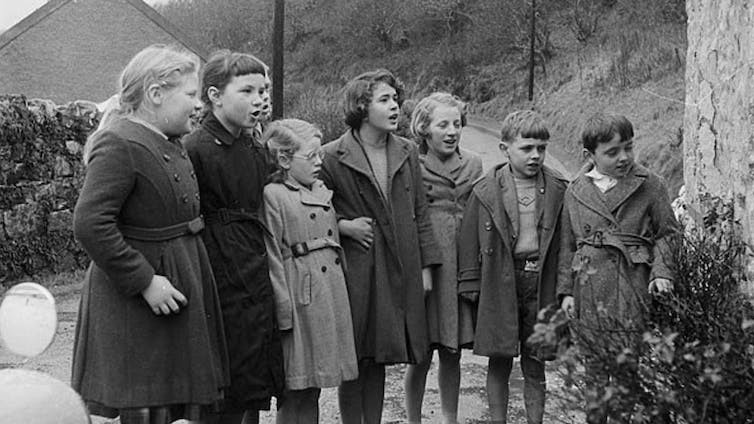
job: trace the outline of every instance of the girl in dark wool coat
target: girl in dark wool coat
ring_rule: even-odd
[[[202,78],[202,100],[210,111],[199,128],[183,140],[194,166],[201,195],[201,210],[207,225],[203,234],[218,287],[229,354],[231,379],[224,404],[215,421],[221,423],[256,423],[259,419],[258,411],[270,409],[271,397],[279,394],[284,386],[283,360],[280,336],[276,323],[274,294],[270,279],[264,238],[266,232],[261,211],[263,188],[272,168],[265,149],[249,135],[269,105],[269,89],[265,65],[253,56],[224,50],[216,53],[206,63]]]
[[[198,234],[204,225],[199,213],[198,190],[188,156],[176,137],[189,131],[189,117],[198,106],[198,58],[169,47],[155,45],[136,54],[122,73],[118,109],[110,113],[85,146],[86,177],[74,213],[74,233],[92,260],[83,289],[74,345],[72,385],[82,396],[92,414],[110,417],[120,416],[120,422],[126,424],[165,424],[179,419],[200,420],[203,411],[220,400],[222,388],[228,384],[227,362],[218,297],[205,246]]]
[[[421,362],[429,351],[424,295],[432,286],[431,267],[441,264],[441,257],[434,238],[429,218],[416,144],[391,133],[397,129],[402,90],[394,76],[388,71],[380,70],[359,75],[347,85],[344,96],[346,121],[350,128],[342,137],[326,145],[322,168],[322,179],[333,192],[333,205],[340,218],[338,225],[346,258],[346,280],[353,321],[357,355],[359,360],[359,379],[341,384],[339,390],[339,399],[343,423],[379,423],[382,412],[386,364]]]

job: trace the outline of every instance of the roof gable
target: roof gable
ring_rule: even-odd
[[[185,48],[197,55],[202,61],[206,61],[207,55],[205,50],[195,45],[174,25],[161,15],[153,8],[141,0],[120,0],[129,4],[177,41]],[[15,39],[41,22],[49,16],[72,0],[51,0],[27,16],[11,28],[0,34],[0,51]],[[105,0],[109,2],[115,0]]]

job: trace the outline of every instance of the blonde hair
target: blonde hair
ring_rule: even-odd
[[[112,102],[112,106],[106,109],[96,131],[88,138],[83,153],[84,164],[88,163],[92,147],[92,141],[95,136],[108,128],[117,120],[132,114],[138,109],[143,106],[147,89],[155,83],[166,89],[170,89],[180,85],[184,76],[188,74],[197,73],[199,68],[199,60],[197,56],[179,47],[159,44],[155,44],[143,49],[132,58],[121,73],[119,81],[118,102]]]
[[[267,127],[262,137],[262,142],[267,148],[275,162],[276,169],[270,177],[270,181],[275,182],[282,182],[286,176],[285,170],[279,165],[279,157],[282,156],[290,159],[302,146],[306,142],[314,138],[322,139],[322,133],[316,126],[308,122],[297,119],[284,119],[271,122]]]
[[[457,97],[449,93],[443,92],[435,92],[424,98],[413,108],[410,130],[415,140],[419,146],[419,149],[422,154],[426,154],[428,150],[428,146],[427,142],[430,137],[428,128],[432,121],[434,111],[438,106],[443,105],[457,108],[460,114],[462,127],[466,125],[466,104]]]

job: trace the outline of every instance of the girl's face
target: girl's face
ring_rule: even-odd
[[[217,90],[214,94],[209,95],[213,103],[213,111],[229,132],[234,135],[238,135],[242,129],[254,127],[263,114],[265,110],[269,108],[269,86],[264,74],[235,75],[222,91]]]
[[[156,112],[158,114],[155,124],[155,126],[168,136],[179,136],[189,132],[191,130],[190,117],[202,106],[198,94],[199,83],[197,73],[189,74],[183,76],[179,85],[170,89],[167,89],[162,96],[160,105]]]
[[[446,159],[453,155],[457,150],[461,133],[461,114],[457,107],[441,104],[436,107],[432,113],[430,122],[426,130],[428,134],[427,142],[428,152],[441,159]]]
[[[299,149],[293,154],[288,163],[288,177],[294,180],[304,186],[310,187],[317,179],[321,169],[322,161],[321,139],[318,137],[315,137],[303,143]]]
[[[379,82],[375,87],[372,93],[372,98],[367,109],[367,117],[362,125],[368,125],[381,132],[391,132],[397,130],[398,124],[398,119],[400,114],[398,102],[398,96],[396,91],[393,87],[383,82]]]

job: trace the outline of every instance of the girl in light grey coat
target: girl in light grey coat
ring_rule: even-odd
[[[270,276],[275,294],[277,319],[282,335],[287,392],[278,407],[277,423],[317,422],[320,387],[337,387],[341,382],[358,378],[358,369],[350,309],[344,274],[336,216],[331,203],[332,193],[317,176],[321,166],[321,133],[311,124],[293,118],[272,123],[266,131],[263,139],[280,168],[272,183],[264,188],[265,218],[271,234],[267,241]]]

